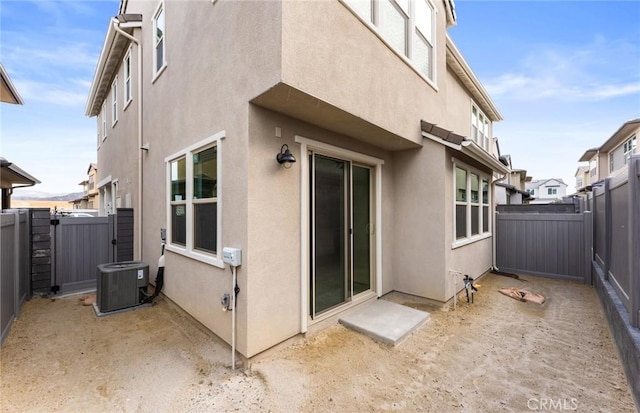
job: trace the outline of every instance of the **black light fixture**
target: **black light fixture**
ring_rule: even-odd
[[[290,168],[292,163],[295,163],[296,161],[295,157],[291,153],[289,149],[287,144],[283,144],[279,153],[277,154],[276,159],[279,164],[284,164],[285,169],[286,168]]]

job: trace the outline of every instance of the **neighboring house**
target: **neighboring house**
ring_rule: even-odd
[[[242,249],[242,265],[238,268],[237,349],[248,358],[293,336],[320,328],[345,310],[395,290],[445,303],[462,284],[451,271],[478,277],[492,266],[494,182],[510,171],[498,159],[492,124],[502,119],[497,108],[446,32],[456,22],[452,0],[352,1],[179,2],[130,0],[121,2],[120,14],[110,22],[87,102],[86,114],[97,118],[100,177],[98,188],[105,201],[133,207],[135,216],[135,258],[149,262],[153,272],[160,252],[161,234],[166,236],[164,294],[229,343],[231,339],[231,314],[220,309],[221,295],[232,292],[232,275],[223,261],[223,246]]]
[[[589,149],[580,157],[579,162],[588,162],[589,173],[580,188],[588,187],[594,183],[604,179],[609,176],[614,175],[618,171],[625,167],[631,154],[638,153],[638,136],[640,136],[640,117],[624,123],[614,134],[599,147],[595,148]]]
[[[532,198],[528,203],[535,204],[545,204],[559,201],[566,196],[566,192],[567,184],[564,183],[562,179],[557,179],[554,178],[550,179],[533,180],[526,182],[526,190]]]
[[[32,186],[41,182],[16,165],[0,156],[0,178],[1,200],[1,209],[6,209],[11,208],[11,196],[15,188]],[[4,103],[17,104],[22,105],[23,101],[12,82],[8,74],[0,62],[0,101]]]
[[[590,182],[590,176],[589,178],[590,170],[589,166],[579,166],[576,171],[575,176],[575,184],[576,192],[582,192],[587,186]]]
[[[79,183],[83,188],[82,195],[70,202],[73,209],[99,209],[100,205],[100,201],[99,192],[96,185],[98,179],[97,166],[95,163],[91,163],[88,168],[87,173],[87,179]]]
[[[40,183],[41,182],[16,165],[2,157],[0,157],[0,177],[1,199],[1,209],[7,209],[11,208],[11,196],[15,188],[29,187]]]
[[[520,169],[513,169],[512,164],[512,160],[510,155],[505,155],[500,157],[501,161],[507,165],[510,171],[508,174],[507,174],[495,184],[495,201],[496,205],[523,204],[528,203],[531,197],[529,193],[526,191],[527,171]]]

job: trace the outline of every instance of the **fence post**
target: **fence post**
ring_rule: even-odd
[[[603,267],[604,275],[604,279],[608,281],[609,279],[609,275],[611,260],[612,232],[612,213],[611,198],[610,179],[606,178],[604,181],[604,190],[603,194],[604,198],[604,207],[605,229],[605,238],[604,269]]]
[[[584,256],[583,263],[583,282],[590,285],[593,283],[592,276],[592,272],[591,268],[593,256],[593,215],[591,211],[586,211],[582,213],[583,219],[583,226],[584,248],[583,252]]]
[[[14,223],[14,263],[13,267],[14,287],[14,310],[14,315],[17,319],[20,309],[20,283],[21,279],[20,268],[20,255],[22,246],[20,240],[21,233],[20,228],[20,211],[16,209],[11,211],[14,215],[15,222]]]
[[[630,159],[628,169],[629,205],[629,228],[628,247],[630,286],[630,292],[629,296],[631,313],[630,320],[633,327],[640,328],[640,225],[640,155],[633,155]]]

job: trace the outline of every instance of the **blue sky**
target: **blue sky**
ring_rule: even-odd
[[[514,167],[527,170],[534,178],[562,178],[572,188],[578,159],[586,149],[600,145],[627,120],[640,116],[640,1],[507,1],[457,0],[458,26],[448,32],[501,111],[505,120],[495,125],[493,134],[499,138],[502,153],[512,155]],[[2,0],[0,7],[0,59],[25,102],[25,106],[1,105],[0,110],[0,154],[43,182],[32,189],[53,193],[78,192],[90,162],[96,161],[96,119],[83,116],[87,96],[110,16],[117,14],[119,1],[54,1]]]

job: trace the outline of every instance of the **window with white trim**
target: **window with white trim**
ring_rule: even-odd
[[[102,123],[101,132],[103,142],[106,138],[107,136],[106,117],[107,119],[106,104],[106,99],[103,103],[101,113],[101,119]]]
[[[636,137],[635,135],[625,142],[623,147],[624,161],[625,165],[632,154],[636,153],[637,143]]]
[[[553,187],[549,187],[548,189],[547,187],[547,195],[557,195],[557,188]]]
[[[220,204],[219,177],[220,173],[219,150],[219,141],[225,136],[222,132],[166,159],[167,167],[169,191],[167,228],[168,232],[168,245],[172,250],[197,259],[208,260],[217,260],[221,249],[220,222]]]
[[[476,105],[472,105],[472,113],[471,122],[472,126],[471,135],[472,140],[486,151],[490,150],[489,149],[489,119]]]
[[[116,76],[112,84],[111,92],[112,108],[112,125],[116,125],[115,124],[118,120],[117,99],[117,76]]]
[[[153,18],[153,30],[154,35],[153,40],[154,44],[153,53],[153,71],[156,76],[166,65],[165,50],[165,21],[164,4],[161,2]]]
[[[489,178],[488,176],[473,169],[460,164],[455,164],[454,168],[455,174],[455,209],[454,230],[455,240],[458,241],[470,239],[486,234],[490,233],[490,207]]]
[[[375,28],[381,37],[395,50],[410,61],[417,71],[431,81],[435,81],[434,64],[434,55],[435,35],[434,31],[436,10],[429,0],[343,0],[347,5],[360,17]]]
[[[130,47],[125,57],[123,62],[124,70],[124,107],[126,108],[132,99],[131,62],[131,49]]]
[[[589,163],[590,173],[590,177],[595,177],[597,173],[597,162],[596,158],[592,158]]]

